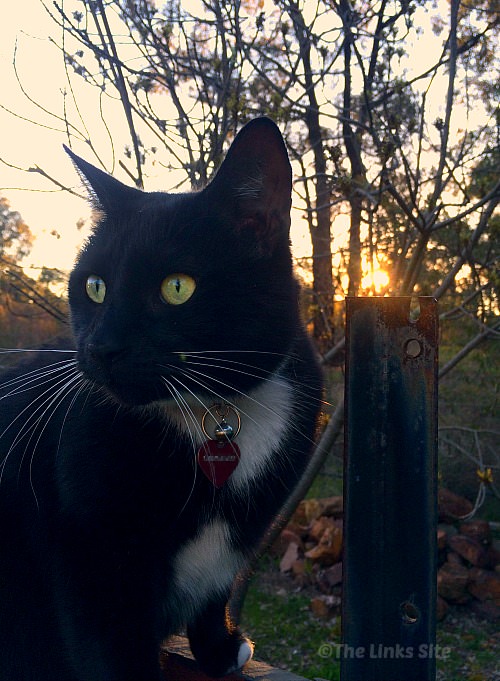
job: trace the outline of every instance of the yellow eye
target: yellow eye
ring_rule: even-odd
[[[196,283],[193,278],[188,275],[178,273],[174,273],[165,278],[161,285],[161,294],[163,299],[168,303],[174,305],[181,305],[188,301],[194,293],[196,287]]]
[[[104,301],[106,293],[106,285],[102,278],[96,275],[92,275],[87,278],[86,284],[86,291],[89,298],[94,302],[100,304]]]

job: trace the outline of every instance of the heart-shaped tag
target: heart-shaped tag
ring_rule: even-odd
[[[239,463],[240,457],[240,450],[237,444],[228,441],[222,442],[214,440],[207,440],[200,446],[197,456],[198,463],[203,473],[216,488],[220,488],[232,474]]]

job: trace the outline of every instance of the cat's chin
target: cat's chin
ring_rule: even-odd
[[[153,387],[124,384],[119,384],[99,383],[94,380],[93,382],[99,389],[101,393],[114,403],[124,407],[133,408],[143,408],[152,406],[163,399]]]

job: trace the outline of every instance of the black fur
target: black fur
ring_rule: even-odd
[[[320,401],[321,381],[314,354],[299,319],[297,286],[293,277],[288,235],[292,171],[277,127],[267,119],[257,119],[241,130],[213,182],[201,193],[175,195],[142,192],[128,188],[72,154],[73,160],[88,183],[101,216],[70,277],[69,297],[77,354],[54,352],[40,352],[0,379],[0,678],[6,681],[134,681],[159,679],[158,652],[161,641],[186,626],[193,651],[205,671],[220,676],[236,665],[242,634],[225,616],[230,584],[191,607],[175,591],[175,556],[214,519],[229,526],[228,547],[239,555],[249,557],[307,464]],[[197,468],[191,436],[168,417],[172,410],[184,407],[184,420],[196,431],[183,399],[210,405],[222,397],[231,403],[279,380],[287,386],[294,403],[286,431],[266,465],[237,488],[229,482],[217,490]],[[189,274],[197,283],[193,296],[184,305],[169,305],[160,296],[161,281],[170,273]],[[88,276],[99,275],[107,284],[104,303],[95,303],[84,292]],[[242,413],[242,430],[251,426]],[[265,418],[258,425],[265,432],[268,426]]]

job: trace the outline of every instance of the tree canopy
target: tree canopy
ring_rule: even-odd
[[[35,345],[60,332],[66,321],[65,304],[50,291],[49,285],[55,281],[61,281],[61,274],[44,267],[38,280],[34,280],[24,272],[20,264],[30,253],[33,242],[33,234],[18,211],[12,210],[9,203],[4,197],[0,197],[0,347],[17,347],[18,343]]]
[[[491,73],[498,69],[497,44],[498,13],[495,1],[470,4],[454,0],[448,2],[316,0],[313,4],[291,0],[223,2],[216,0],[161,5],[150,0],[87,0],[46,5],[61,33],[60,44],[66,66],[74,110],[65,102],[69,143],[84,141],[99,160],[104,150],[96,148],[78,105],[76,82],[81,79],[100,92],[102,122],[121,165],[138,187],[145,184],[153,166],[158,164],[195,188],[205,184],[220,162],[225,146],[240,125],[255,115],[268,114],[281,123],[296,170],[295,205],[304,217],[312,242],[311,258],[303,262],[312,276],[314,299],[310,311],[318,341],[325,350],[338,336],[333,302],[347,293],[408,293],[425,291],[443,297],[452,284],[447,271],[464,274],[468,264],[481,288],[494,271],[492,253],[476,260],[473,251],[488,249],[500,188],[493,175],[498,153],[500,91]],[[107,99],[119,102],[128,139],[118,149],[103,104]],[[347,223],[348,239],[342,239],[335,226]],[[495,297],[494,286],[480,289]]]
[[[26,257],[30,252],[33,240],[33,236],[30,229],[23,219],[19,212],[12,210],[7,199],[0,196],[0,258],[5,259],[9,258],[15,262],[19,261]]]

